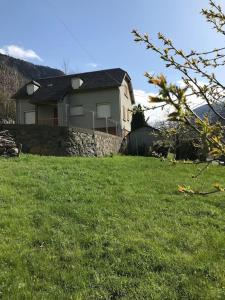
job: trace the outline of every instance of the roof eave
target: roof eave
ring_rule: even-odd
[[[131,97],[131,100],[132,104],[135,104],[135,99],[134,95],[133,88],[130,76],[129,75],[127,72],[125,72],[124,79],[127,79],[128,86]]]

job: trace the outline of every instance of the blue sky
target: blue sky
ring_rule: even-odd
[[[165,69],[159,58],[134,41],[131,33],[132,29],[137,29],[142,32],[148,32],[154,41],[158,32],[162,32],[174,41],[178,47],[188,50],[193,49],[206,50],[225,44],[213,32],[200,13],[201,8],[208,7],[208,0],[107,0],[81,0],[41,0],[37,1],[29,0],[0,0],[1,5],[0,18],[1,33],[0,38],[0,52],[9,51],[7,46],[13,45],[32,52],[27,52],[22,50],[18,53],[26,59],[35,63],[47,65],[53,67],[62,68],[63,61],[67,62],[71,71],[78,72],[120,67],[128,71],[133,81],[134,89],[147,92],[152,90],[143,75],[145,71],[157,73],[165,73],[170,81],[176,81],[181,78],[176,72]],[[11,52],[19,50],[11,47]]]

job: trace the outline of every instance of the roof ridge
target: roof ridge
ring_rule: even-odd
[[[107,72],[116,70],[120,70],[125,73],[127,73],[126,71],[121,68],[112,68],[110,69],[106,69],[93,71],[78,73],[68,74],[56,76],[40,77],[42,78],[35,79],[35,81],[41,80],[60,78],[67,78],[75,76],[77,76],[85,74],[85,75],[88,74],[98,73],[103,72]]]
[[[37,84],[41,84],[41,88],[36,91],[33,96],[27,96],[26,91],[25,85],[11,98],[15,99],[32,98],[40,99],[44,101],[49,101],[53,99],[56,101],[60,98],[62,93],[71,92],[72,88],[70,80],[75,77],[81,78],[84,82],[78,91],[85,91],[95,89],[112,88],[121,86],[125,77],[129,78],[128,73],[124,70],[120,68],[111,68],[113,69],[98,70],[90,72],[86,72],[66,75],[61,76],[54,76],[36,79]],[[132,86],[129,79],[129,85],[131,96],[133,95]]]

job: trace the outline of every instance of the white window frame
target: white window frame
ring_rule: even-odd
[[[36,124],[36,111],[34,110],[30,110],[28,111],[24,111],[24,124],[29,125]],[[34,113],[34,122],[32,123],[26,123],[26,114],[28,114],[29,113]]]
[[[123,105],[122,109],[123,117],[123,121],[126,122],[127,120],[127,114],[126,116],[127,113],[125,105]]]
[[[124,87],[124,95],[127,97],[125,98],[129,98],[129,88],[127,84],[125,84]]]
[[[130,111],[131,110],[127,109],[127,120],[129,123],[130,119]]]
[[[84,114],[84,106],[82,105],[74,105],[76,106],[71,106],[70,109],[70,116],[75,116],[75,117],[79,116],[83,116]],[[77,108],[81,108],[82,110],[82,112],[78,113],[80,112],[76,113],[72,113],[72,109],[76,109]]]
[[[97,103],[96,106],[96,115],[98,119],[112,118],[111,117],[111,103],[109,102],[105,102],[103,103]],[[105,116],[101,116],[101,114],[99,117],[98,107],[101,106],[107,106],[105,105],[109,106],[109,115]]]

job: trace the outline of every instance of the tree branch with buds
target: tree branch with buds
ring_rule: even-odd
[[[182,88],[174,84],[169,84],[164,75],[153,76],[147,73],[145,75],[149,83],[158,87],[159,92],[157,96],[149,97],[150,102],[159,105],[164,109],[167,105],[173,108],[173,112],[168,115],[168,120],[183,124],[195,131],[202,143],[206,156],[211,156],[214,160],[225,155],[225,113],[222,111],[225,107],[225,83],[220,81],[215,74],[214,70],[225,66],[225,47],[216,48],[212,50],[199,52],[194,50],[188,53],[176,47],[173,42],[161,33],[158,34],[159,45],[153,43],[148,34],[140,34],[137,30],[133,30],[134,40],[145,45],[146,49],[155,52],[165,63],[165,67],[174,69],[180,72],[185,86]],[[210,0],[208,9],[203,9],[201,12],[207,22],[211,23],[218,33],[225,35],[225,14],[220,5],[217,5],[214,1]],[[207,105],[216,118],[216,122],[211,120],[206,116],[203,120],[196,114],[189,103],[189,98],[194,95],[203,100]]]

